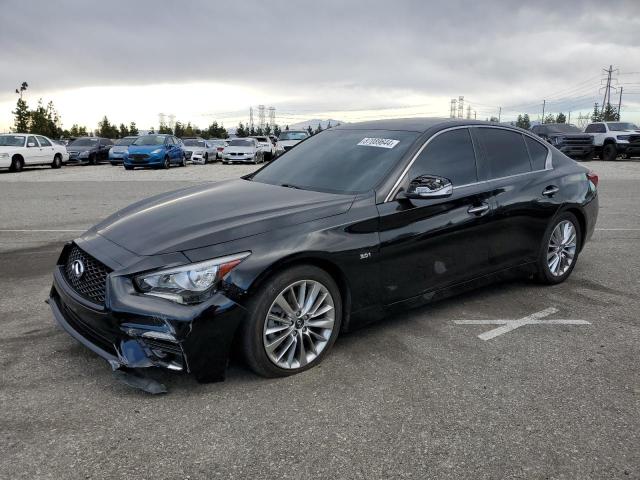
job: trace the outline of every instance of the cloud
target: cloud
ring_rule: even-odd
[[[321,2],[261,1],[224,2],[211,0],[172,2],[113,0],[109,2],[64,0],[59,2],[3,0],[3,27],[0,31],[0,101],[12,100],[11,92],[22,80],[28,80],[34,91],[53,91],[95,86],[115,86],[160,84],[219,83],[260,90],[276,97],[296,97],[287,107],[333,110],[402,105],[407,98],[444,99],[462,95],[490,105],[515,105],[535,102],[562,89],[600,75],[602,66],[613,64],[632,71],[640,43],[640,2],[629,0],[609,1],[605,9],[599,1],[540,1],[525,3],[509,1],[349,1],[325,0]],[[568,94],[596,95],[599,79]]]

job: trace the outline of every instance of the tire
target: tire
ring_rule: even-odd
[[[92,165],[97,165],[98,163],[97,156],[94,154],[89,157],[89,164]]]
[[[250,303],[248,311],[252,312],[243,325],[241,332],[242,349],[247,363],[254,372],[265,377],[281,377],[296,374],[309,369],[319,364],[329,352],[339,334],[342,317],[342,297],[340,291],[332,278],[326,271],[311,265],[299,265],[278,272],[265,282]],[[327,295],[319,305],[312,301],[310,306],[317,311],[332,307],[315,317],[304,316],[285,318],[284,310],[275,301],[284,293],[288,305],[294,305],[290,295],[291,291],[299,295],[302,282],[309,286],[307,292],[311,295],[316,285],[320,292],[315,298],[316,303],[326,293]],[[277,343],[271,354],[266,352],[268,342]],[[281,328],[274,333],[268,334],[265,329],[274,327]],[[275,358],[282,354],[281,365],[277,364]],[[274,322],[273,318],[280,318],[281,314],[283,322]],[[304,356],[298,342],[304,346]],[[326,326],[312,326],[310,322]]]
[[[536,280],[540,283],[550,285],[561,283],[569,277],[578,260],[582,239],[582,233],[580,224],[575,216],[571,212],[566,212],[561,214],[553,220],[548,227],[543,238],[537,262],[537,269]],[[573,242],[567,242],[569,239],[556,236],[556,228],[561,234],[563,229],[562,226],[570,224],[575,235]],[[563,259],[562,252],[565,252],[564,259],[568,258],[568,253],[573,255],[569,264]],[[552,266],[556,257],[559,257],[556,271],[554,272]],[[568,245],[561,248],[552,246],[555,245]],[[560,255],[556,254],[559,250]],[[573,243],[573,247],[569,246]]]
[[[602,153],[602,156],[603,160],[608,161],[615,161],[617,157],[617,149],[615,144],[611,143],[604,145]]]
[[[204,158],[204,164],[206,165],[208,163],[209,159],[208,153],[205,153]]]
[[[110,162],[111,166],[118,166],[118,163],[116,162]]]
[[[164,161],[162,165],[162,168],[166,170],[167,170],[170,168],[171,164],[170,165],[170,160],[169,156],[165,156]]]
[[[129,165],[124,165],[125,170],[133,170],[134,168],[133,166]]]
[[[54,169],[60,169],[62,166],[62,159],[60,155],[58,154],[57,153],[54,157],[53,161],[51,164],[51,168]]]
[[[179,165],[181,167],[186,167],[187,163],[186,162],[186,156],[184,155],[183,154],[182,159]],[[205,163],[206,165],[206,160]]]
[[[19,172],[23,170],[24,166],[24,160],[20,157],[15,155],[12,159],[11,166],[10,164],[9,170],[12,172]]]

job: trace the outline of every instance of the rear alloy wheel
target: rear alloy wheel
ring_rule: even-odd
[[[187,164],[186,155],[183,154],[181,162],[179,165],[181,166],[179,167],[186,167]]]
[[[617,149],[615,144],[609,143],[603,147],[603,151],[602,156],[603,156],[603,160],[608,161],[615,161],[617,157]]]
[[[335,341],[340,329],[342,314],[340,291],[330,275],[317,267],[302,265],[284,271],[274,276],[266,283],[258,294],[251,309],[253,313],[244,326],[243,339],[245,355],[249,366],[258,374],[269,377],[285,376],[301,372],[320,363]]]
[[[92,165],[97,165],[98,163],[97,156],[94,154],[92,154],[89,158],[89,164]]]
[[[12,159],[11,166],[10,164],[9,170],[12,172],[19,172],[23,170],[24,166],[24,162],[22,158],[18,156],[14,156]]]
[[[58,154],[57,153],[54,157],[53,161],[51,164],[51,168],[54,169],[60,169],[62,166],[62,159],[60,155]]]
[[[581,234],[579,224],[575,216],[570,213],[563,213],[553,222],[545,235],[538,262],[538,280],[547,284],[555,284],[563,282],[571,273],[577,261],[581,238]]]
[[[209,159],[208,154],[209,153],[205,153],[204,158],[204,163],[207,164]]]

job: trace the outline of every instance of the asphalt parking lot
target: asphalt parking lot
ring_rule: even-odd
[[[181,186],[241,176],[256,167],[211,165],[161,171],[125,171],[121,167],[101,166],[27,170],[18,174],[0,172],[0,435],[0,478],[418,478],[627,478],[640,479],[640,214],[637,207],[640,190],[640,160],[589,164],[600,176],[600,218],[594,237],[584,250],[569,281],[554,287],[541,287],[526,281],[497,285],[393,317],[339,338],[331,355],[318,367],[291,378],[269,380],[257,377],[235,360],[224,383],[201,385],[188,376],[157,373],[170,390],[168,395],[152,396],[124,386],[113,378],[108,364],[56,328],[46,303],[53,266],[62,244],[112,212],[136,200]],[[477,336],[501,326],[488,321],[521,319],[538,313],[538,321],[486,339]]]

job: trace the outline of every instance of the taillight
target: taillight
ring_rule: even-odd
[[[225,149],[223,147],[219,147],[218,146],[217,151],[221,152]]]
[[[599,186],[598,185],[599,179],[598,175],[594,172],[593,171],[589,171],[587,174],[587,178],[592,182],[595,187]]]

